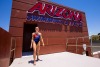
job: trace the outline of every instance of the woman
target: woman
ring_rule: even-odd
[[[34,52],[33,55],[34,61],[34,65],[36,65],[36,60],[38,60],[39,60],[39,54],[40,46],[40,42],[41,40],[43,47],[44,45],[44,44],[43,40],[42,35],[39,31],[39,27],[35,27],[35,31],[37,32],[32,33],[32,37],[31,44],[30,48],[33,48]],[[37,59],[36,59],[36,55],[37,55]]]

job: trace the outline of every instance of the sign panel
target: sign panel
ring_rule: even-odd
[[[78,11],[74,11],[67,8],[61,7],[63,6],[60,7],[56,5],[52,4],[39,1],[40,2],[38,2],[34,5],[32,5],[34,6],[30,8],[27,12],[27,21],[36,21],[40,22],[53,23],[63,24],[67,26],[72,26],[81,28],[81,30],[79,30],[81,33],[82,29],[82,16],[80,12]]]

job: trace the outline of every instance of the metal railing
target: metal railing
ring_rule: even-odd
[[[8,65],[12,65],[11,64],[15,58],[15,53],[16,45],[16,41],[14,37],[11,37],[11,44],[10,57],[10,64]]]
[[[62,37],[55,37],[57,36],[53,37],[48,37],[44,39],[46,40],[44,40],[46,45],[61,45],[66,44],[66,49],[67,51],[72,50],[74,53],[83,54],[84,51],[88,51],[90,55],[91,53],[91,56],[94,56],[94,52],[100,51],[100,45],[97,45],[97,42],[95,46],[94,44],[93,38],[96,36],[100,37],[100,35],[93,35],[95,36],[91,36],[77,37],[70,38]],[[88,49],[84,50],[83,45],[84,44],[86,44],[86,48]],[[77,53],[80,51],[81,49],[81,53]],[[69,47],[73,47],[71,48],[68,50]],[[71,49],[74,47],[75,50]],[[100,44],[99,42],[98,44]],[[98,47],[98,51],[97,49]],[[62,40],[63,40],[63,41],[62,42]],[[99,41],[100,43],[100,40]],[[55,41],[55,42],[54,43],[54,41]],[[61,42],[60,43],[60,41],[61,41]],[[52,42],[52,43],[51,44],[51,42]],[[64,42],[64,43],[63,44],[63,42]],[[80,47],[80,48],[79,49],[79,47]],[[98,55],[99,55],[99,54],[98,53]]]
[[[83,44],[86,44],[86,48],[90,48],[91,50],[91,55],[95,57],[94,52],[99,52],[97,54],[99,59],[100,57],[100,52],[97,51],[100,51],[100,40],[98,40],[98,44],[96,41],[94,44],[93,38],[96,36],[100,37],[100,35],[95,35],[93,36],[89,36],[81,37],[71,38],[67,38],[66,43],[66,49],[68,49],[68,47],[76,47],[75,50],[76,53],[78,53],[79,48],[78,50],[79,47],[83,48],[83,51],[85,51],[83,47]],[[70,43],[69,41],[74,41],[74,43]],[[80,42],[78,41],[81,40]],[[80,45],[80,43],[81,43],[81,44]]]

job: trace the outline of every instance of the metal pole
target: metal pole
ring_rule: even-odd
[[[68,44],[68,39],[66,37],[66,50],[67,52]]]
[[[83,44],[81,45],[85,44],[84,41],[84,37],[82,37],[83,41]],[[86,54],[86,50],[85,50],[82,52]],[[84,50],[84,47],[83,48]]]
[[[76,38],[76,54],[77,52],[77,44],[78,38]]]
[[[91,53],[93,57],[93,52],[92,41],[92,36],[90,36],[91,40]]]
[[[48,37],[47,39],[47,46],[48,44]]]

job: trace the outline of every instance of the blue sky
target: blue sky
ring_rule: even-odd
[[[86,16],[88,28],[89,35],[94,35],[100,33],[100,29],[99,31],[100,27],[99,23],[100,21],[100,6],[99,8],[100,4],[100,0],[49,0],[56,3],[61,4],[65,6],[66,6],[79,10],[84,11],[86,14]],[[12,0],[0,0],[0,27],[1,27],[6,30],[9,31],[10,17],[11,14]]]
[[[9,31],[10,18],[11,13],[12,1],[13,0],[0,0],[0,27],[1,27],[6,30]]]

